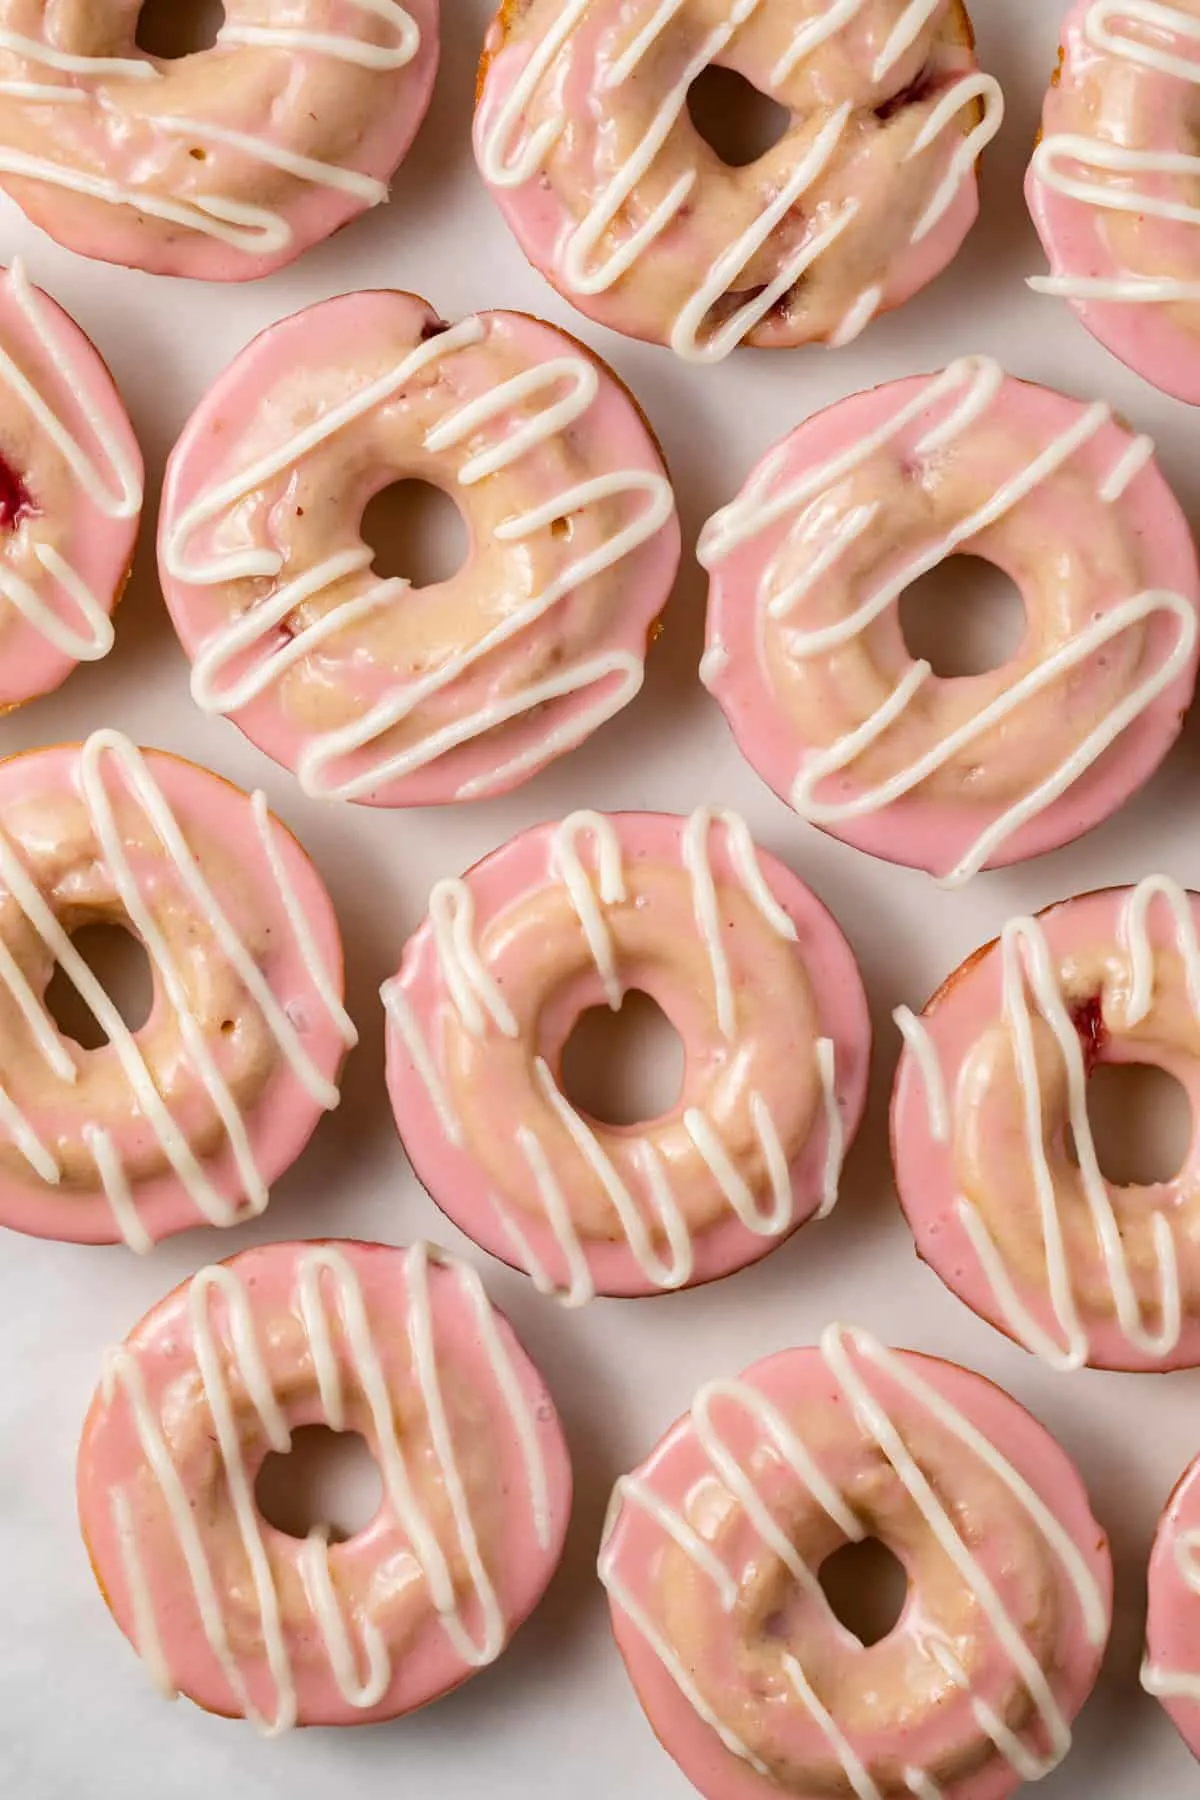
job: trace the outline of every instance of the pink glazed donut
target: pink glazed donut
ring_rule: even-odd
[[[1193,154],[1200,78],[1200,4],[1195,0],[1075,0],[1064,21],[1060,64],[1046,98],[1041,137],[1028,173],[1026,196],[1053,273],[1029,281],[1034,290],[1068,298],[1094,338],[1163,392],[1200,405],[1200,209],[1196,196],[1200,158]]]
[[[705,526],[698,554],[713,576],[702,678],[720,703],[749,762],[802,817],[874,856],[928,870],[953,887],[980,871],[1056,849],[1102,821],[1148,779],[1175,740],[1196,684],[1200,574],[1189,524],[1154,463],[1151,439],[1132,436],[1101,402],[1090,406],[1010,377],[989,359],[969,356],[934,377],[915,377],[855,395],[808,420],[762,461],[738,497]],[[907,651],[897,608],[908,585],[956,553],[983,557],[1013,578],[1025,605],[1025,634],[1011,661],[985,674],[944,680]]]
[[[707,1800],[1000,1800],[1059,1765],[1071,1745],[1070,1726],[1096,1679],[1111,1623],[1111,1568],[1108,1547],[1074,1466],[1048,1432],[1001,1389],[950,1362],[886,1349],[866,1333],[833,1324],[816,1347],[788,1351],[756,1364],[739,1379],[710,1381],[644,1464],[616,1487],[600,1559],[618,1645],[656,1736]],[[868,1648],[835,1616],[819,1583],[821,1565],[846,1543],[879,1539],[904,1566],[909,1585],[905,1606],[892,1632]]]
[[[86,1422],[77,1463],[82,1532],[105,1600],[159,1688],[218,1714],[247,1718],[269,1736],[296,1726],[347,1725],[392,1719],[443,1695],[496,1658],[542,1596],[561,1554],[571,1503],[571,1467],[555,1407],[541,1379],[471,1269],[422,1244],[406,1251],[372,1244],[333,1242],[269,1244],[202,1270],[153,1309],[110,1357]],[[267,1524],[255,1504],[255,1480],[269,1453],[289,1451],[294,1430],[317,1424],[360,1434],[378,1462],[385,1496],[373,1521],[348,1541],[331,1543],[325,1527],[297,1540]]]
[[[143,461],[124,405],[102,358],[76,324],[49,297],[31,286],[20,259],[0,275],[0,630],[0,711],[13,708],[57,688],[80,662],[103,659],[115,642],[111,615],[126,584],[138,531],[143,497]]]
[[[505,0],[488,36],[480,77],[474,141],[480,169],[529,260],[582,312],[617,331],[665,345],[692,362],[718,362],[743,341],[759,347],[849,343],[879,314],[903,303],[949,265],[978,215],[975,161],[1002,124],[1003,100],[998,83],[978,70],[969,18],[958,0],[674,0],[634,9],[608,0]],[[687,105],[690,86],[711,65],[735,70],[790,113],[779,143],[745,169],[726,166],[692,126]]]
[[[1200,1142],[1195,1141],[1177,1178],[1149,1186],[1115,1186],[1101,1174],[1088,1117],[1086,1079],[1099,1062],[1160,1066],[1182,1083],[1200,1117],[1200,900],[1164,876],[1150,876],[1138,886],[1091,893],[1008,923],[999,939],[967,960],[917,1018],[902,1007],[896,1017],[906,1041],[892,1100],[892,1143],[898,1190],[921,1256],[968,1306],[1053,1367],[1158,1370],[1200,1365],[1200,1264],[1193,1249],[1200,1226]]]
[[[1185,1472],[1170,1499],[1158,1526],[1149,1567],[1147,1646],[1141,1681],[1146,1691],[1159,1699],[1194,1756],[1200,1759],[1200,1457]]]
[[[0,1224],[37,1236],[103,1245],[124,1239],[136,1251],[197,1224],[232,1225],[265,1209],[271,1183],[300,1155],[322,1112],[338,1105],[338,1070],[356,1031],[342,1007],[342,945],[329,897],[304,851],[268,810],[264,794],[249,796],[206,770],[162,752],[142,752],[117,732],[104,730],[79,745],[31,751],[0,763]],[[144,1026],[132,1032],[72,941],[72,933],[93,922],[119,926],[142,943],[153,975],[153,1004]],[[86,1050],[59,1030],[45,1003],[56,966],[69,979],[109,1041]]]
[[[387,183],[409,148],[430,101],[438,59],[437,0],[226,0],[223,25],[213,48],[171,61],[149,56],[134,41],[142,0],[0,0],[0,184],[40,228],[77,253],[161,274],[229,281],[259,277],[279,268],[387,196]]]
[[[580,813],[525,833],[431,894],[429,917],[406,947],[399,974],[382,989],[388,1015],[387,1074],[395,1118],[415,1170],[438,1206],[478,1244],[576,1306],[599,1294],[638,1297],[714,1280],[758,1260],[810,1218],[833,1210],[843,1156],[862,1118],[868,1072],[871,1027],[855,958],[828,912],[785,866],[757,850],[738,815],[702,808],[690,816]],[[583,1114],[562,1091],[561,1053],[584,1010],[605,1004],[616,1012],[630,990],[643,990],[659,1004],[683,1040],[686,1060],[682,1092],[672,1111],[638,1126],[614,1127]]]
[[[159,562],[166,599],[193,666],[192,694],[205,712],[227,714],[268,754],[297,773],[306,793],[390,806],[442,803],[504,792],[578,744],[639,692],[649,638],[673,586],[681,549],[674,498],[657,446],[635,403],[603,363],[568,335],[523,315],[492,311],[447,326],[421,299],[391,291],[334,298],[267,330],[234,363],[195,413],[168,465]],[[360,521],[373,494],[408,476],[438,485],[459,504],[470,530],[473,554],[456,577],[424,588],[377,576]]]

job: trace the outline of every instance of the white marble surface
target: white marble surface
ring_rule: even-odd
[[[1014,911],[1160,868],[1200,886],[1200,843],[1191,829],[1200,767],[1200,714],[1150,789],[1086,842],[953,895],[846,850],[793,820],[741,762],[716,709],[696,682],[705,586],[689,560],[644,695],[618,723],[511,798],[462,810],[393,815],[315,805],[227,725],[202,719],[189,702],[184,663],[156,593],[150,517],[112,658],[75,676],[60,695],[0,722],[0,755],[113,724],[266,790],[326,871],[349,940],[350,999],[364,1037],[348,1068],[346,1099],[253,1228],[174,1240],[148,1259],[5,1237],[0,1265],[0,1792],[24,1800],[251,1800],[269,1792],[315,1800],[334,1794],[512,1800],[686,1799],[689,1787],[652,1740],[612,1647],[592,1564],[608,1487],[682,1409],[699,1381],[815,1335],[832,1317],[865,1323],[885,1339],[961,1359],[1001,1381],[1044,1420],[1079,1460],[1116,1553],[1118,1615],[1110,1656],[1068,1762],[1041,1789],[1047,1800],[1181,1800],[1197,1791],[1197,1772],[1158,1708],[1137,1686],[1146,1556],[1159,1506],[1200,1442],[1200,1372],[1160,1378],[1050,1374],[974,1319],[916,1262],[890,1187],[884,1124],[896,1043],[888,1015],[900,1000],[920,1004],[945,972]],[[492,1264],[483,1273],[549,1376],[569,1427],[580,1489],[565,1565],[545,1604],[501,1664],[425,1715],[388,1728],[301,1734],[279,1743],[156,1698],[98,1598],[74,1524],[74,1442],[106,1345],[199,1263],[271,1237],[344,1234],[404,1241],[421,1233],[456,1240],[412,1178],[393,1131],[383,1085],[378,984],[392,969],[434,877],[458,870],[521,827],[576,806],[687,809],[703,798],[741,807],[761,841],[788,860],[833,907],[861,956],[879,1029],[872,1105],[832,1221],[806,1230],[758,1268],[706,1292],[564,1314]],[[1154,393],[1092,343],[1061,305],[1029,295],[1021,278],[1043,265],[1021,198],[1021,177],[1052,59],[1061,0],[975,0],[982,58],[1007,89],[1009,121],[987,160],[984,219],[950,275],[847,351],[741,356],[706,372],[582,323],[525,265],[476,178],[468,140],[474,64],[490,0],[447,0],[446,55],[433,112],[386,208],[279,276],[252,287],[209,290],[88,264],[61,252],[0,203],[0,258],[23,250],[33,273],[75,313],[113,364],[147,452],[153,495],[166,451],[208,382],[253,333],[302,305],[363,284],[414,287],[451,316],[482,306],[523,306],[572,327],[609,357],[650,413],[674,467],[688,540],[766,447],[807,413],[852,390],[983,349],[1018,373],[1106,399],[1153,436],[1186,504],[1200,507],[1195,415]]]

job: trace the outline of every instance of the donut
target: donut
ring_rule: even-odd
[[[978,215],[976,160],[1003,121],[1003,96],[995,80],[978,69],[969,19],[959,0],[644,0],[632,8],[613,0],[505,0],[486,41],[474,124],[479,169],[528,259],[580,312],[620,333],[665,345],[689,362],[718,362],[741,343],[770,348],[851,342],[875,316],[907,301],[949,265]],[[725,165],[691,123],[687,105],[690,87],[711,65],[734,70],[789,113],[781,141],[746,168]]]
[[[228,282],[260,277],[281,267],[387,196],[387,184],[408,150],[430,102],[438,59],[439,0],[225,0],[223,24],[214,47],[171,61],[147,55],[135,44],[139,0],[0,0],[0,184],[35,224],[71,251],[154,273]]]
[[[642,1466],[616,1484],[600,1560],[618,1646],[654,1733],[707,1800],[999,1800],[1058,1766],[1071,1745],[1071,1723],[1094,1684],[1110,1628],[1112,1583],[1109,1551],[1075,1467],[1049,1433],[1005,1392],[961,1367],[923,1355],[888,1350],[867,1333],[834,1324],[815,1347],[785,1351],[756,1364],[736,1380],[710,1380]],[[819,1582],[821,1567],[839,1548],[868,1539],[880,1540],[903,1565],[909,1585],[903,1610],[891,1633],[868,1647],[835,1615]]]
[[[1200,1577],[1200,1459],[1196,1459],[1181,1478],[1159,1522],[1149,1565],[1147,1643],[1141,1678],[1147,1692],[1159,1699],[1193,1755],[1200,1759]]]
[[[152,1309],[108,1360],[84,1428],[78,1459],[78,1513],[94,1572],[114,1618],[165,1695],[183,1694],[207,1711],[246,1719],[270,1736],[294,1726],[340,1726],[392,1719],[445,1694],[495,1659],[541,1597],[559,1560],[570,1510],[571,1472],[561,1426],[544,1383],[471,1269],[420,1243],[409,1250],[354,1242],[304,1242],[257,1247],[201,1271]],[[255,1480],[268,1454],[288,1452],[296,1429],[317,1424],[362,1435],[379,1465],[384,1496],[374,1519],[347,1541],[331,1542],[327,1527],[296,1539],[266,1523],[255,1500]]]
[[[1176,1179],[1146,1186],[1109,1183],[1099,1169],[1086,1100],[1087,1077],[1099,1063],[1150,1063],[1177,1078],[1200,1108],[1200,899],[1161,874],[1137,885],[1078,896],[1033,917],[1017,917],[948,979],[919,1017],[902,1007],[896,1018],[906,1041],[895,1082],[890,1125],[897,1186],[922,1259],[975,1311],[1053,1367],[1159,1370],[1200,1365],[1200,1267],[1193,1253],[1200,1149],[1194,1142]]]
[[[0,274],[0,496],[0,710],[8,710],[56,689],[80,662],[103,659],[115,642],[111,616],[129,575],[143,499],[143,460],[124,405],[102,358],[78,326],[51,298],[32,286],[20,259]]]
[[[160,1238],[205,1223],[228,1227],[264,1210],[272,1183],[300,1155],[322,1112],[337,1106],[339,1065],[357,1033],[343,1007],[341,942],[330,900],[313,865],[257,792],[251,797],[204,769],[162,752],[140,750],[116,730],[99,730],[82,744],[29,751],[0,763],[0,1224],[35,1236],[148,1250]],[[74,932],[96,922],[122,927],[141,943],[152,970],[153,1004],[144,1026],[132,1032],[71,939]],[[68,978],[108,1039],[99,1049],[85,1049],[58,1030],[45,998],[56,967]]]
[[[808,420],[758,464],[740,494],[704,527],[698,555],[712,576],[702,674],[753,768],[806,820],[876,857],[926,870],[953,888],[979,872],[1056,849],[1105,819],[1150,777],[1173,743],[1196,685],[1200,576],[1191,529],[1155,464],[1153,442],[1128,431],[1102,402],[1089,405],[1009,377],[988,357],[966,357],[935,376],[910,378],[852,396]],[[984,558],[1014,580],[1025,608],[1025,633],[1011,660],[986,674],[945,679],[907,652],[898,604],[909,585],[956,553]]]
[[[674,498],[658,449],[635,404],[603,363],[562,332],[523,315],[491,311],[448,326],[425,302],[402,292],[367,292],[332,299],[267,330],[242,353],[199,407],[169,462],[161,526],[160,563],[165,597],[192,665],[192,695],[207,713],[227,714],[273,759],[296,771],[306,793],[390,806],[439,803],[505,792],[586,737],[639,692],[649,638],[673,586],[681,550]],[[459,504],[471,532],[472,554],[457,576],[422,589],[376,575],[359,527],[372,495],[407,476],[438,485]]]
[[[1091,335],[1159,390],[1185,401],[1200,405],[1200,213],[1195,192],[1200,160],[1194,153],[1195,88],[1200,82],[1200,7],[1195,0],[1075,0],[1064,19],[1059,66],[1045,100],[1041,134],[1025,184],[1028,204],[1053,272],[1029,280],[1034,291],[1067,298]]]
[[[436,884],[426,919],[406,947],[399,972],[381,991],[387,1014],[387,1079],[395,1118],[414,1170],[438,1206],[476,1243],[575,1306],[599,1295],[645,1296],[714,1280],[760,1259],[809,1218],[826,1216],[836,1203],[841,1162],[862,1117],[868,1073],[871,1025],[854,956],[827,911],[785,866],[755,848],[744,820],[729,811],[701,808],[690,816],[581,812],[521,834],[459,878]],[[651,995],[677,1030],[686,1052],[682,1092],[673,1109],[636,1127],[611,1127],[574,1106],[561,1084],[562,1052],[584,1010],[605,1004],[616,1012],[631,989]]]

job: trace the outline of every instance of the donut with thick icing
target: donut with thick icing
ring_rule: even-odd
[[[206,770],[165,753],[139,750],[120,733],[103,729],[80,745],[30,751],[0,763],[0,1224],[37,1236],[147,1250],[160,1238],[200,1224],[232,1225],[264,1210],[272,1183],[300,1155],[322,1112],[337,1106],[339,1066],[357,1033],[342,1005],[342,945],[330,900],[314,866],[259,793],[249,796]],[[143,944],[153,975],[153,1002],[144,1026],[133,1032],[71,940],[75,930],[94,922],[120,926]],[[61,1032],[46,1005],[46,992],[57,967],[69,979],[109,1041],[87,1050]]]
[[[1075,0],[1064,20],[1059,65],[1045,100],[1041,135],[1026,178],[1028,204],[1051,265],[1051,274],[1030,279],[1033,290],[1067,298],[1093,337],[1155,386],[1180,400],[1200,404],[1200,210],[1195,200],[1200,158],[1194,153],[1196,94],[1200,79],[1200,5],[1194,0]]]
[[[925,1356],[888,1350],[864,1332],[832,1325],[816,1347],[783,1352],[730,1379],[709,1382],[643,1465],[616,1485],[600,1560],[618,1644],[643,1707],[661,1742],[707,1800],[999,1800],[1058,1766],[1070,1747],[1072,1721],[1093,1687],[1112,1619],[1109,1549],[1075,1468],[1049,1433],[1002,1390],[963,1368]],[[836,1617],[820,1584],[821,1567],[840,1547],[869,1538],[880,1540],[905,1567],[909,1590],[891,1633],[867,1647]]]
[[[968,356],[935,376],[910,378],[853,396],[809,419],[762,460],[737,498],[708,522],[699,555],[711,574],[707,645],[701,671],[751,765],[802,817],[876,857],[930,871],[948,885],[1058,847],[1104,820],[1149,778],[1173,743],[1196,685],[1200,572],[1188,522],[1153,460],[1154,443],[1127,430],[1101,401],[1090,405],[1012,378],[988,358]],[[909,584],[959,552],[993,562],[1017,584],[1025,607],[1025,634],[1009,662],[984,674],[944,679],[905,647],[898,602]]]
[[[430,102],[438,60],[439,0],[230,0],[214,47],[172,61],[147,55],[135,43],[138,0],[0,0],[0,184],[32,220],[64,246],[84,255],[161,274],[227,281],[256,278],[281,267],[387,196],[387,184],[408,150]]]
[[[783,864],[757,850],[738,815],[702,808],[691,816],[580,813],[522,834],[457,879],[435,886],[427,919],[406,947],[399,972],[382,990],[388,1016],[387,1075],[395,1117],[414,1169],[440,1208],[484,1249],[527,1272],[539,1288],[579,1305],[595,1295],[647,1295],[714,1280],[758,1260],[811,1217],[825,1216],[836,1203],[841,1163],[862,1116],[868,1071],[871,1026],[853,953],[824,907]],[[584,1010],[604,1004],[617,1011],[630,989],[655,999],[684,1041],[685,1071],[678,1104],[639,1126],[614,1127],[585,1115],[562,1090],[561,1053]]]
[[[306,793],[390,806],[433,804],[505,792],[584,739],[640,691],[648,642],[673,586],[681,549],[674,497],[656,442],[632,399],[603,363],[568,335],[521,314],[486,312],[450,326],[413,295],[370,291],[335,298],[268,329],[237,358],[194,415],[168,465],[159,558],[165,597],[193,666],[192,693],[204,711],[227,714],[266,752],[297,773]],[[375,492],[411,476],[443,488],[461,508],[472,536],[471,556],[457,576],[424,588],[378,576],[360,530],[364,509]]]
[[[164,1694],[183,1694],[208,1711],[246,1718],[270,1736],[296,1725],[346,1725],[390,1719],[439,1698],[495,1659],[540,1598],[559,1560],[571,1505],[571,1467],[556,1410],[542,1380],[472,1270],[435,1250],[332,1241],[271,1244],[202,1270],[156,1306],[110,1356],[84,1428],[78,1461],[79,1518],[93,1568],[111,1613]],[[269,1453],[289,1451],[293,1431],[313,1424],[361,1434],[379,1465],[384,1495],[377,1515],[351,1539],[334,1543],[320,1526],[301,1541],[266,1523],[255,1500],[255,1480]]]
[[[488,36],[479,82],[474,142],[481,172],[528,258],[569,301],[590,317],[629,336],[662,343],[690,361],[715,363],[743,342],[762,347],[849,343],[878,314],[906,302],[951,262],[978,215],[976,160],[1003,120],[1002,90],[975,60],[970,21],[956,0],[667,0],[632,8],[607,0],[505,0]],[[789,113],[781,141],[746,168],[723,163],[688,118],[688,90],[710,65],[735,70]]]
[[[1086,1103],[1087,1077],[1099,1063],[1143,1063],[1161,1067],[1182,1082],[1196,1116],[1200,1109],[1200,898],[1157,874],[1133,888],[1108,889],[1062,902],[1036,917],[1019,917],[948,979],[919,1017],[902,1007],[896,1017],[907,1043],[896,1075],[891,1128],[897,1188],[921,1257],[976,1312],[1054,1367],[1157,1370],[1200,1365],[1200,1268],[1192,1249],[1200,1174],[1200,1151],[1194,1141],[1176,1178],[1147,1186],[1116,1186],[1100,1171]]]
[[[1149,1564],[1146,1651],[1141,1674],[1143,1688],[1158,1698],[1193,1755],[1200,1759],[1200,1509],[1200,1457],[1190,1465],[1175,1488],[1159,1522]]]
[[[129,577],[143,500],[143,460],[122,400],[103,360],[79,327],[52,299],[31,285],[20,259],[0,275],[0,531],[0,710],[10,709],[57,688],[80,662],[103,659],[115,642],[111,616]]]

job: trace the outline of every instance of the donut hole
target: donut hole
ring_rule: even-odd
[[[576,1108],[604,1125],[623,1126],[643,1124],[664,1116],[678,1104],[683,1083],[685,1057],[682,1040],[667,1015],[652,997],[638,989],[627,992],[618,1013],[603,1005],[582,1012],[561,1054],[561,1080],[564,1091]]]
[[[290,1537],[304,1539],[317,1527],[333,1542],[343,1542],[363,1531],[379,1511],[383,1495],[382,1479],[376,1462],[362,1436],[352,1431],[337,1432],[322,1424],[296,1429],[289,1452],[271,1452],[264,1461],[258,1475],[255,1493],[259,1511],[270,1526]]]
[[[1099,1063],[1090,1074],[1087,1090],[1087,1112],[1098,1162],[1105,1179],[1117,1186],[1150,1185],[1171,1181],[1180,1174],[1188,1156],[1194,1132],[1192,1106],[1185,1086],[1170,1073],[1155,1064],[1133,1063]],[[1079,1155],[1069,1123],[1066,1129],[1067,1155],[1077,1164]]]
[[[899,622],[905,645],[913,660],[929,662],[935,675],[944,679],[982,675],[1010,663],[1018,653],[1027,628],[1024,602],[1014,582],[994,564],[973,556],[959,555],[950,557],[911,584],[899,602]]]
[[[136,46],[144,53],[161,60],[175,60],[213,48],[225,21],[225,10],[220,0],[144,0],[137,22],[135,37]]]
[[[375,573],[381,578],[404,578],[415,588],[423,588],[451,580],[465,566],[470,550],[470,536],[465,520],[454,500],[443,490],[420,479],[402,479],[376,493],[365,509],[360,533],[373,552]]]
[[[121,925],[101,922],[85,924],[71,934],[72,945],[96,978],[131,1032],[139,1031],[148,1021],[154,1001],[154,978],[150,959],[141,941]],[[109,1037],[61,964],[56,968],[43,997],[46,1008],[60,1032],[86,1050],[101,1049],[109,1043]]]
[[[691,84],[687,104],[694,128],[724,165],[735,168],[748,166],[767,154],[784,136],[790,124],[790,112],[765,94],[735,70],[711,65]]]
[[[817,1575],[827,1602],[838,1621],[865,1649],[879,1643],[894,1630],[906,1605],[909,1589],[908,1574],[899,1559],[877,1538],[848,1543],[828,1557],[821,1566]]]

